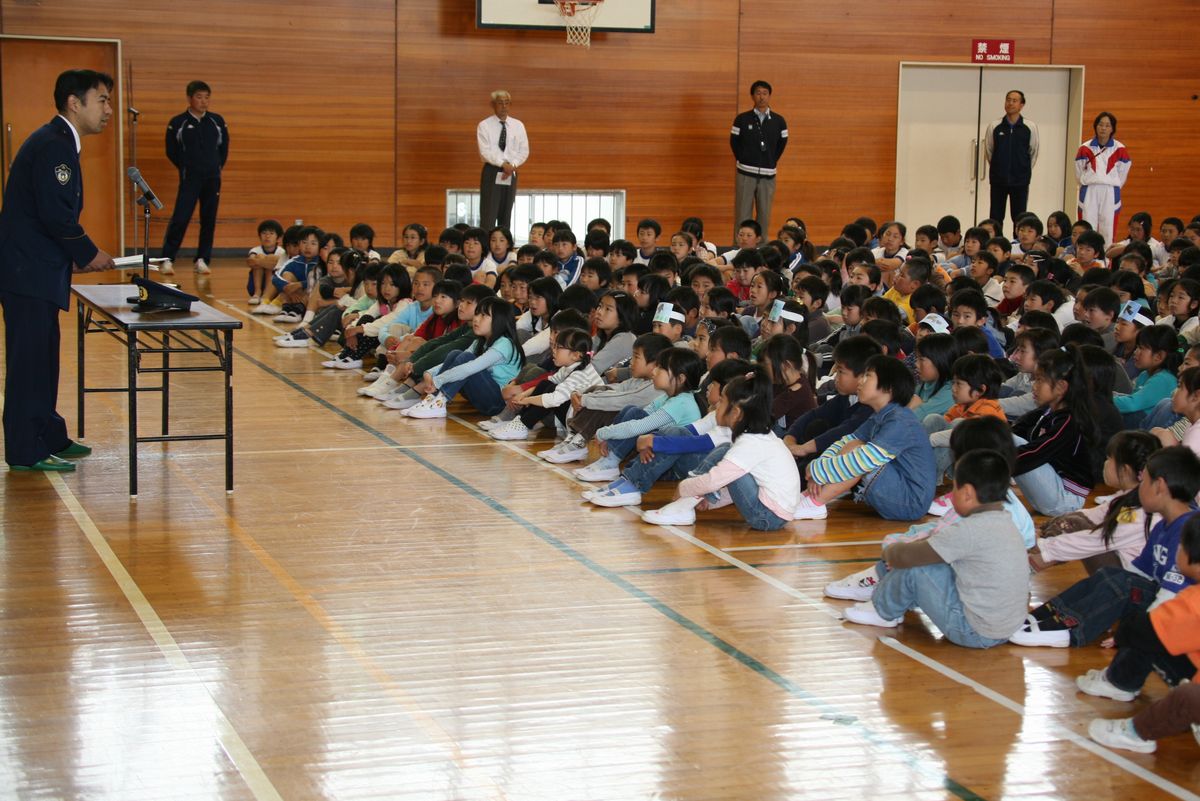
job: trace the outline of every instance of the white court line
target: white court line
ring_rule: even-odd
[[[845,541],[801,543],[792,543],[775,545],[745,546],[733,547],[722,549],[726,552],[760,551],[786,549],[805,549],[856,546],[881,545],[883,540],[867,540],[865,541]]]
[[[817,599],[742,561],[728,552],[733,551],[774,549],[780,546],[747,546],[722,550],[674,526],[656,526],[758,579],[808,606],[837,620],[842,620],[840,609]],[[1165,779],[1065,728],[1059,727],[1063,738],[1104,759],[1113,765],[1185,801],[1200,801],[1199,796]],[[987,686],[973,680],[934,659],[891,638],[882,637],[878,640],[899,652],[954,681],[970,688],[984,697],[1024,717],[1024,708]],[[538,458],[535,454],[507,442],[496,441],[476,425],[456,415],[449,414],[447,418],[479,434],[487,441],[495,442],[536,464],[540,468],[549,470],[580,486],[595,487],[593,483],[582,481],[561,467]],[[882,540],[837,544],[842,545],[862,545],[881,544]],[[631,513],[640,517],[640,507],[622,507]],[[813,543],[811,547],[828,547],[835,544],[819,544]],[[310,354],[319,355],[320,351],[309,349]],[[790,547],[805,547],[811,544],[797,544]],[[858,633],[846,628],[847,633]]]
[[[1200,796],[1148,770],[1119,754],[1112,751],[1058,723],[1050,723],[1050,729],[1057,738],[1066,740],[1176,797],[1190,801],[1200,801]],[[930,657],[888,636],[878,637],[879,642],[895,650],[1021,716],[1026,716],[1024,706]]]
[[[58,474],[48,473],[47,478],[73,517],[85,537],[105,566],[158,648],[172,668],[182,673],[195,685],[201,688],[210,702],[215,716],[220,744],[245,781],[255,798],[261,801],[282,801],[282,797],[275,788],[253,755],[213,697],[202,677],[192,666],[163,622],[76,497]]]

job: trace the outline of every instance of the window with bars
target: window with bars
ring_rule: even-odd
[[[625,190],[545,190],[519,190],[514,202],[512,230],[517,246],[528,242],[528,232],[533,223],[555,219],[567,222],[581,242],[588,222],[596,218],[604,218],[612,224],[612,239],[625,238],[624,226],[625,216]],[[448,189],[446,195],[446,223],[447,227],[460,223],[479,224],[480,192],[476,189]]]

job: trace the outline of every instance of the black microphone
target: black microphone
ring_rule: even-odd
[[[144,200],[149,202],[157,209],[161,210],[164,207],[162,203],[149,187],[138,168],[132,166],[127,169],[127,175],[130,180],[134,182],[140,192],[142,192]]]

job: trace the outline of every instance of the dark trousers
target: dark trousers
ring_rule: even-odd
[[[496,177],[502,173],[502,169],[490,164],[483,164],[480,182],[480,227],[487,231],[494,227],[500,227],[511,230],[511,215],[517,189],[517,176],[514,172],[510,185],[496,185]]]
[[[1003,225],[1006,200],[1010,208],[1014,235],[1016,222],[1020,216],[1026,212],[1029,192],[1028,184],[1018,186],[992,183],[991,188],[991,195],[989,216]]]
[[[1153,601],[1158,591],[1158,583],[1118,567],[1102,567],[1089,577],[1078,582],[1059,595],[1047,601],[1044,606],[1054,611],[1069,628],[1072,646],[1081,647],[1097,639],[1113,625],[1131,613],[1147,609]]]
[[[3,308],[5,328],[5,402],[3,417],[6,462],[11,465],[31,465],[65,448],[70,444],[64,419],[56,412],[60,353],[59,307],[41,299],[0,292],[0,304]]]
[[[565,423],[566,415],[571,407],[569,401],[556,407],[547,408],[540,406],[524,406],[519,416],[526,428],[531,428],[539,422],[545,420],[548,416],[553,415],[561,422]],[[544,379],[535,386],[533,395],[540,395],[549,393],[554,391],[557,385],[548,379]]]
[[[201,177],[188,176],[185,172],[181,178],[172,217],[165,234],[162,254],[164,258],[174,259],[179,251],[197,203],[200,203],[200,229],[197,258],[211,261],[213,243],[219,203],[221,183],[220,175]]]
[[[1106,671],[1109,682],[1121,689],[1133,692],[1139,691],[1151,672],[1157,671],[1169,685],[1174,686],[1184,679],[1191,679],[1197,670],[1187,655],[1171,655],[1160,640],[1151,623],[1149,613],[1143,610],[1135,610],[1122,617],[1115,639],[1118,651]]]

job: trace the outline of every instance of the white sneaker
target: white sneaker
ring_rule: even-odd
[[[427,396],[418,403],[403,411],[404,416],[419,419],[430,419],[445,418],[447,414],[447,402],[445,397],[442,393],[438,392]]]
[[[256,295],[251,297],[247,300],[249,305],[258,305],[261,301],[261,297]]]
[[[363,379],[364,382],[374,382],[384,375],[384,371],[376,365],[371,370],[364,374]]]
[[[1193,733],[1198,745],[1200,745],[1200,724],[1193,723],[1191,726]]]
[[[1108,698],[1117,701],[1130,702],[1134,700],[1139,693],[1122,690],[1112,685],[1106,677],[1104,669],[1091,669],[1085,674],[1076,678],[1076,685],[1079,690],[1092,696]]]
[[[802,494],[799,502],[793,512],[793,520],[815,520],[826,519],[828,515],[827,505],[816,503],[806,494]]]
[[[636,491],[624,492],[611,488],[589,492],[586,499],[595,505],[605,507],[635,506],[641,504],[642,494]]]
[[[480,422],[477,426],[484,431],[490,431],[498,426],[503,425],[504,421],[499,413],[498,414],[488,419]]]
[[[197,274],[204,275],[211,274],[211,270],[205,259],[197,259],[194,264],[194,269]]]
[[[284,311],[274,316],[273,321],[277,323],[298,323],[302,321],[302,316],[297,313],[289,311]]]
[[[879,582],[874,564],[873,565],[843,579],[827,584],[824,590],[825,596],[838,599],[865,602],[870,600]]]
[[[174,275],[173,261],[171,259],[167,259],[159,265],[159,271],[161,275]]]
[[[326,360],[320,363],[324,368],[336,368],[339,362],[339,359],[335,358],[334,359]]]
[[[892,628],[897,626],[902,622],[902,618],[890,620],[882,618],[875,609],[870,601],[857,603],[853,606],[843,610],[843,617],[846,621],[858,624],[886,628]]]
[[[334,362],[332,366],[336,369],[345,370],[354,370],[362,368],[362,359],[357,359],[341,358],[333,360]]]
[[[402,410],[406,410],[411,408],[422,402],[422,398],[418,397],[405,396],[403,393],[397,393],[382,402],[384,406],[390,409]]]
[[[1033,647],[1048,647],[1065,648],[1070,646],[1070,631],[1065,629],[1043,631],[1034,615],[1029,614],[1021,628],[1008,639],[1010,643],[1022,646]]]
[[[279,315],[282,311],[282,307],[277,304],[265,302],[256,306],[251,311],[252,314],[268,315]]]
[[[548,450],[541,451],[537,455],[544,460],[553,464],[560,464],[585,460],[589,451],[587,442],[580,434],[575,434]]]
[[[939,517],[943,516],[953,509],[950,493],[947,493],[934,499],[929,508],[927,514]]]
[[[309,348],[311,341],[308,337],[300,338],[295,338],[288,336],[275,340],[275,346],[283,348]]]
[[[526,440],[531,432],[519,418],[517,418],[506,423],[493,427],[489,433],[493,439],[503,441],[511,441]]]
[[[1153,753],[1156,749],[1156,741],[1142,739],[1132,728],[1132,719],[1093,719],[1088,726],[1088,735],[1095,741],[1105,746],[1143,753]]]
[[[643,511],[642,520],[647,523],[658,525],[693,525],[696,520],[695,508],[701,500],[699,497],[682,497],[656,510]]]
[[[610,466],[604,458],[586,466],[573,471],[574,476],[581,480],[593,482],[606,482],[616,480],[620,474],[619,465]]]
[[[377,398],[381,398],[395,391],[401,385],[386,374],[380,374],[374,383],[369,386],[357,389],[357,394],[363,396]]]

